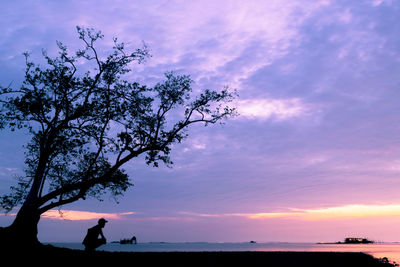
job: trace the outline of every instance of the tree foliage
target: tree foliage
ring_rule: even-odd
[[[32,138],[26,146],[25,161],[25,176],[18,179],[17,185],[11,188],[10,194],[2,196],[0,200],[1,207],[7,211],[18,205],[29,205],[41,213],[56,207],[89,197],[95,197],[101,199],[101,195],[107,192],[116,197],[123,194],[132,183],[122,166],[131,160],[145,154],[146,163],[157,167],[159,163],[171,164],[170,155],[172,144],[181,142],[187,135],[187,128],[194,123],[213,124],[234,115],[236,110],[225,105],[236,96],[226,88],[220,91],[205,90],[195,96],[192,91],[192,81],[188,75],[176,75],[172,72],[166,73],[165,80],[152,87],[125,80],[133,62],[140,63],[150,56],[146,46],[128,54],[124,45],[115,38],[112,52],[107,56],[101,56],[95,46],[96,41],[103,38],[102,34],[93,30],[77,27],[79,38],[85,47],[71,54],[65,45],[58,41],[58,56],[50,57],[44,50],[43,55],[47,65],[43,67],[31,61],[29,54],[25,53],[26,62],[25,79],[20,88],[0,87],[0,128],[8,128],[13,131],[26,128]],[[91,70],[84,70],[88,66],[93,66]]]

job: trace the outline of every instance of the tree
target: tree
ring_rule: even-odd
[[[150,55],[146,46],[131,53],[127,52],[125,46],[115,38],[112,51],[107,57],[101,57],[95,47],[96,41],[103,38],[102,32],[77,27],[79,38],[85,47],[71,55],[66,46],[58,42],[58,56],[50,57],[44,50],[45,68],[31,61],[28,53],[24,53],[26,60],[25,80],[20,88],[0,87],[0,128],[7,128],[13,131],[25,128],[32,138],[26,146],[25,159],[25,176],[18,178],[18,184],[12,187],[9,194],[0,197],[0,206],[8,212],[16,207],[20,207],[13,223],[0,231],[2,240],[38,244],[37,227],[41,214],[51,209],[90,197],[101,199],[102,195],[108,192],[115,197],[122,195],[132,184],[127,174],[122,167],[131,160],[143,155],[147,164],[157,167],[160,162],[168,165],[172,164],[170,157],[171,148],[174,143],[179,143],[188,135],[187,130],[190,125],[201,123],[207,125],[216,123],[236,114],[234,109],[225,105],[237,96],[226,88],[219,91],[205,90],[195,96],[191,89],[192,81],[188,75],[176,75],[172,72],[166,73],[166,80],[150,87],[123,79],[130,70],[131,63],[140,63]]]

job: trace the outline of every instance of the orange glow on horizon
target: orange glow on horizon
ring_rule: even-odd
[[[385,217],[396,217],[400,216],[400,205],[396,204],[388,205],[360,205],[349,205],[336,207],[332,207],[319,209],[305,210],[304,219],[309,220],[320,220],[343,219],[355,219],[362,218]]]
[[[75,221],[86,220],[90,220],[102,218],[117,220],[123,219],[122,218],[122,216],[127,215],[135,214],[135,212],[115,213],[104,213],[92,212],[84,211],[66,210],[62,210],[61,212],[57,210],[49,210],[42,215],[43,218],[57,220],[70,220]]]
[[[324,220],[354,219],[380,217],[396,217],[400,216],[400,204],[378,205],[369,205],[356,204],[352,205],[348,205],[314,209],[297,209],[293,208],[288,211],[282,212],[273,212],[251,213],[234,213],[210,214],[187,212],[181,212],[180,214],[197,217],[242,217],[253,220],[283,218],[290,218],[313,221]]]
[[[285,211],[277,212],[242,213],[207,213],[185,212],[178,212],[179,216],[170,215],[166,217],[158,216],[135,218],[135,220],[194,220],[197,218],[208,218],[206,219],[233,217],[243,218],[251,220],[286,219],[310,221],[349,220],[367,218],[389,218],[400,217],[400,204],[373,205],[355,204],[350,205],[338,206],[331,207],[310,209],[289,208]],[[90,220],[102,218],[117,220],[124,220],[127,215],[138,214],[135,212],[109,213],[92,212],[88,211],[64,210],[50,210],[41,215],[43,219],[58,220],[68,220],[75,221]],[[15,216],[17,213],[10,213],[7,215]]]

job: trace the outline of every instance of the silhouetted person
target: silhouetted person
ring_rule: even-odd
[[[106,239],[103,234],[102,230],[107,222],[104,218],[102,218],[98,220],[98,224],[97,225],[93,227],[88,229],[87,234],[84,239],[82,243],[85,247],[86,252],[87,251],[93,251],[100,246],[104,244],[106,244]]]
[[[136,236],[133,236],[131,239],[131,243],[137,244],[137,241]]]

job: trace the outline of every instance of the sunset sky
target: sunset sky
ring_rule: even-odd
[[[191,75],[195,89],[222,89],[225,85],[238,91],[239,97],[234,103],[241,115],[221,125],[190,128],[188,140],[174,146],[172,156],[173,168],[147,166],[141,157],[125,167],[134,184],[117,203],[113,199],[81,201],[62,207],[62,215],[56,210],[44,214],[39,225],[39,240],[81,242],[87,228],[96,224],[98,218],[103,217],[110,221],[103,230],[109,241],[136,235],[139,241],[207,241],[214,242],[267,241],[303,242],[338,241],[348,236],[358,236],[380,241],[400,241],[400,2],[393,0],[361,0],[357,1],[325,0],[215,0],[77,1],[14,0],[0,2],[2,13],[0,20],[0,85],[18,87],[23,80],[25,60],[22,53],[29,50],[33,59],[40,59],[42,49],[46,49],[50,55],[56,55],[56,40],[61,41],[73,51],[82,47],[75,26],[89,27],[102,31],[105,37],[97,46],[104,55],[112,49],[112,38],[117,37],[133,50],[147,43],[152,55],[143,65],[134,66],[131,79],[149,85],[162,81],[165,71]],[[0,194],[5,194],[14,183],[14,176],[23,173],[24,149],[28,136],[23,132],[12,132],[0,131]],[[0,214],[0,227],[12,223],[16,210],[7,215]]]

